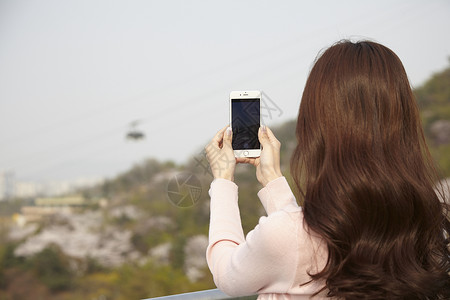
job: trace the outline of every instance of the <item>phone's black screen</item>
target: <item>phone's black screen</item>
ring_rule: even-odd
[[[232,111],[232,125],[233,133],[232,146],[234,150],[260,149],[260,143],[258,137],[258,130],[260,126],[260,98],[250,99],[231,99]]]

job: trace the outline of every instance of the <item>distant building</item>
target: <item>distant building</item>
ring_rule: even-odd
[[[3,201],[11,199],[14,195],[14,189],[15,185],[14,178],[14,173],[9,171],[5,172],[0,172],[0,201]]]
[[[91,200],[89,201],[80,195],[71,195],[73,196],[56,197],[36,198],[34,202],[35,202],[35,206],[21,206],[21,213],[19,216],[25,220],[21,222],[27,223],[41,220],[44,217],[62,213],[66,214],[70,214],[74,208],[84,206],[89,204],[98,202],[100,200]]]
[[[15,196],[18,198],[32,198],[43,193],[43,189],[42,184],[37,183],[33,182],[18,182],[18,180],[15,184]]]
[[[72,212],[72,208],[69,206],[54,206],[56,207],[50,206],[21,206],[21,214],[17,215],[24,220],[19,220],[23,223],[26,223],[38,221],[44,217],[53,215],[59,213],[64,213],[69,214]]]
[[[54,197],[40,198],[35,199],[35,204],[36,206],[45,207],[53,207],[72,206],[81,206],[87,204],[87,203],[86,199],[82,196],[78,195],[73,195],[75,196]]]
[[[76,192],[79,189],[91,187],[102,182],[102,179],[98,177],[84,177],[73,180],[57,181],[42,181],[38,182],[30,181],[22,181],[14,180],[14,197],[19,198],[28,198],[43,197],[62,196]]]

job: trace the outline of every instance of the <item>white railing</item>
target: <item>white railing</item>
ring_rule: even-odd
[[[207,290],[187,293],[165,296],[154,298],[143,299],[146,300],[207,300],[230,299],[242,299],[242,300],[246,299],[250,300],[251,299],[256,299],[257,296],[235,297],[231,297],[225,294],[217,289],[210,289],[212,290]]]

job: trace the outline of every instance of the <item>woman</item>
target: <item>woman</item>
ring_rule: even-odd
[[[450,256],[447,238],[450,227],[443,205],[434,191],[434,186],[438,179],[426,145],[417,107],[402,63],[391,50],[377,43],[365,41],[354,43],[344,40],[327,49],[317,60],[311,71],[302,96],[296,129],[297,145],[291,159],[291,174],[298,189],[303,206],[299,207],[286,180],[281,173],[279,156],[280,144],[269,128],[261,127],[259,133],[262,149],[260,158],[235,159],[231,146],[231,131],[223,127],[205,149],[215,178],[209,191],[211,198],[210,233],[207,260],[217,286],[229,295],[259,294],[259,299],[306,299],[310,297],[345,299],[450,299]],[[237,186],[233,181],[235,163],[249,163],[256,166],[257,179],[263,186],[258,195],[268,215],[244,239],[237,202]]]

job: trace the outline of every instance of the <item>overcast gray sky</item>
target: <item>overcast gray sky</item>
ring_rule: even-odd
[[[375,40],[391,48],[402,59],[413,86],[418,86],[434,73],[448,66],[450,51],[450,1],[330,1],[156,1],[68,0],[14,1],[0,0],[0,171],[14,171],[18,180],[66,180],[87,176],[112,176],[149,157],[183,163],[200,152],[216,131],[228,122],[228,96],[231,90],[252,89],[263,90],[283,112],[267,120],[270,126],[296,117],[302,91],[313,60],[320,50],[343,38]],[[142,142],[125,141],[128,124],[135,120],[141,120],[139,127],[147,136]]]

